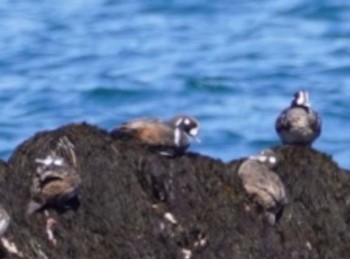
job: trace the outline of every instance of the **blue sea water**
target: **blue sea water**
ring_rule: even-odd
[[[6,159],[20,143],[38,131],[56,128],[63,124],[85,121],[109,129],[126,120],[137,117],[154,116],[166,119],[177,113],[187,113],[198,117],[201,123],[201,144],[192,144],[191,149],[226,161],[252,154],[259,150],[280,143],[274,128],[275,119],[282,109],[289,105],[293,93],[300,88],[309,89],[313,106],[323,118],[323,132],[314,147],[328,153],[342,166],[350,168],[350,2],[337,0],[288,0],[284,1],[268,0],[216,0],[53,0],[49,1],[37,0],[16,1],[0,0],[0,104],[2,108],[0,120],[0,157]]]

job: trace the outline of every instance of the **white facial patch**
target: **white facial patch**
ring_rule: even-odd
[[[277,161],[276,157],[272,156],[271,155],[268,159],[269,163],[274,164],[278,163],[277,162]]]
[[[41,164],[47,166],[51,165],[62,166],[64,164],[64,160],[61,158],[55,158],[50,155],[48,156],[44,159],[35,159],[35,162],[39,164]]]
[[[44,159],[35,159],[35,162],[39,164],[48,165],[49,165],[53,164],[54,160],[54,158],[50,155],[48,156]]]
[[[54,165],[58,166],[62,166],[64,162],[63,159],[59,158],[58,158],[54,160],[53,163]]]
[[[305,95],[303,91],[299,91],[301,92],[298,92],[298,94],[296,102],[297,105],[304,105],[306,101],[305,99]]]
[[[199,129],[197,126],[196,128],[192,128],[189,132],[189,135],[194,137],[198,135],[199,133]]]
[[[259,161],[263,163],[265,163],[267,161],[268,157],[263,155],[261,155],[257,157],[258,161]]]
[[[304,91],[300,91],[299,93],[298,91],[298,95],[296,100],[296,104],[301,106],[310,107],[309,98],[308,92]]]
[[[190,125],[191,123],[190,119],[186,118],[184,121],[185,126],[186,125]]]

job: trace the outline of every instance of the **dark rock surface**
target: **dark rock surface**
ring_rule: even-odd
[[[289,202],[277,224],[272,226],[267,223],[260,208],[245,194],[237,174],[237,169],[242,160],[233,161],[228,164],[197,154],[190,153],[176,158],[161,157],[130,141],[114,140],[104,130],[85,124],[63,126],[56,130],[39,133],[19,146],[13,154],[8,163],[0,163],[1,201],[12,217],[12,223],[5,237],[14,242],[25,258],[183,258],[192,251],[192,258],[350,258],[350,237],[349,224],[350,182],[348,174],[344,173],[330,157],[311,149],[298,147],[274,147],[282,161],[276,169],[287,189]],[[45,231],[45,217],[42,212],[27,217],[25,213],[30,195],[31,176],[35,170],[34,158],[43,158],[61,136],[67,136],[76,147],[79,171],[83,180],[79,196],[80,205],[76,210],[63,213],[50,212],[58,221],[55,232],[58,243],[56,247],[48,241]],[[4,254],[5,258],[17,258],[12,255]]]

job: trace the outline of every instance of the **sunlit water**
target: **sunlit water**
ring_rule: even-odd
[[[314,147],[330,154],[344,167],[350,167],[350,101],[350,2],[331,0],[246,1],[152,0],[105,1],[97,0],[8,1],[2,0],[0,4],[0,103],[3,111],[0,120],[0,156],[7,159],[17,145],[38,131],[56,128],[63,124],[86,121],[107,129],[131,118],[149,116],[155,116],[166,119],[177,113],[187,113],[198,117],[201,123],[201,143],[192,145],[191,149],[226,161],[254,153],[260,149],[280,143],[273,127],[276,117],[290,102],[294,92],[301,87],[310,91],[312,105],[323,117],[323,132]]]

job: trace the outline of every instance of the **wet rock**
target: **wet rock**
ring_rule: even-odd
[[[345,258],[350,251],[349,244],[349,178],[328,156],[311,149],[299,147],[278,147],[274,148],[282,161],[276,169],[286,187],[289,202],[277,224],[272,227],[264,221],[261,208],[248,197],[237,174],[237,169],[243,160],[236,160],[227,164],[209,157],[191,153],[174,158],[162,157],[130,141],[113,140],[106,131],[87,124],[72,124],[52,131],[40,132],[20,145],[11,156],[8,165],[0,163],[0,181],[4,207],[8,210],[13,220],[6,235],[9,239],[14,241],[26,258],[299,258]],[[27,217],[26,210],[30,195],[31,176],[35,170],[35,158],[44,157],[56,144],[56,140],[65,135],[75,146],[78,170],[82,180],[77,209],[63,212],[50,211],[58,221],[55,230],[57,246],[51,244],[45,232],[45,217],[41,212]]]

